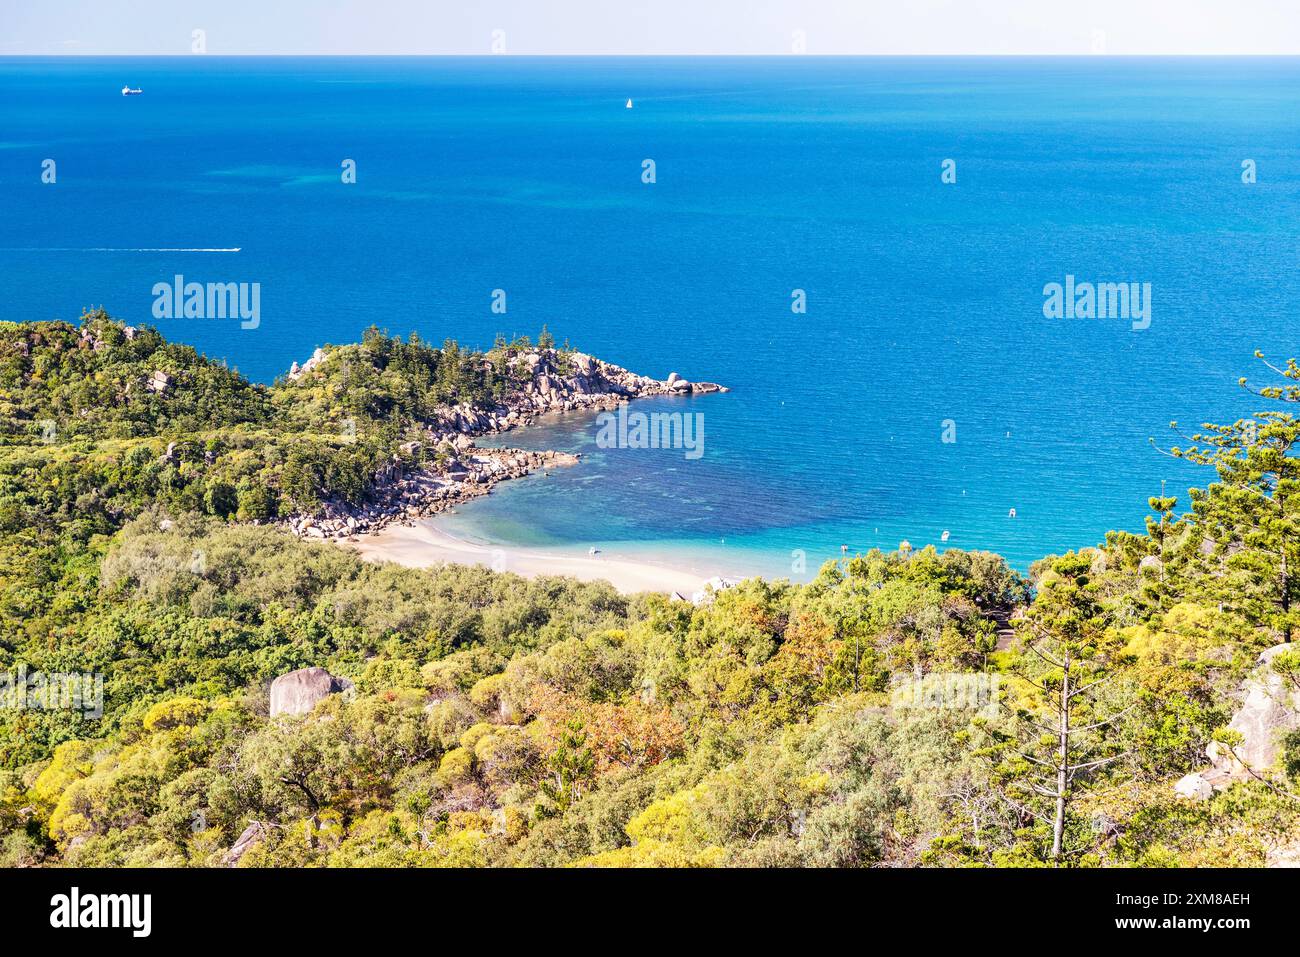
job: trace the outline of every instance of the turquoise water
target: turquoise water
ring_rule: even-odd
[[[232,320],[158,320],[161,330],[268,382],[321,343],[355,341],[367,325],[488,346],[496,332],[535,334],[542,324],[590,353],[661,378],[671,371],[732,386],[731,394],[656,402],[705,416],[705,455],[688,461],[679,450],[598,450],[591,418],[571,418],[510,442],[587,452],[581,466],[504,487],[450,519],[454,531],[495,542],[661,554],[686,552],[738,568],[786,575],[799,548],[811,572],[824,556],[909,541],[998,550],[1022,565],[1046,552],[1095,543],[1110,528],[1141,529],[1146,497],[1208,478],[1148,446],[1171,422],[1231,419],[1255,407],[1234,382],[1258,371],[1253,349],[1281,358],[1295,353],[1300,61],[1285,59],[273,59],[0,59],[0,318],[71,318],[93,303],[130,322],[152,322],[153,285],[181,272],[189,280],[261,283],[261,325],[244,331]],[[1065,279],[1152,283],[1152,322],[1044,319],[1042,288]],[[44,158],[57,161],[57,184],[39,182]],[[357,183],[340,183],[341,161],[357,161]],[[507,291],[507,315],[491,312],[493,289]],[[941,162],[957,161],[957,183],[941,183]],[[1241,183],[1242,160],[1257,163],[1258,183]],[[807,291],[807,313],[790,311],[793,289]],[[655,160],[657,183],[640,181],[645,158]],[[238,253],[138,251],[238,247]],[[945,420],[955,421],[956,442],[941,442]],[[123,84],[144,88],[143,97],[120,97]]]

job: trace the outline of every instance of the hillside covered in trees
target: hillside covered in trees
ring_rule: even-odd
[[[510,387],[516,343],[480,353],[369,334],[319,376],[261,387],[156,334],[91,314],[81,323],[0,324],[0,672],[103,674],[102,716],[45,708],[0,708],[0,865],[103,866],[1258,866],[1300,853],[1300,658],[1292,641],[1300,624],[1300,477],[1293,451],[1300,424],[1280,410],[1300,398],[1300,368],[1278,367],[1255,419],[1204,428],[1166,452],[1206,465],[1206,486],[1187,499],[1152,498],[1145,534],[1113,533],[1099,546],[1041,560],[1023,577],[994,554],[956,551],[874,552],[826,564],[809,584],[750,580],[699,605],[564,579],[525,579],[469,566],[419,570],[366,563],[334,544],[302,541],[266,521],[334,499],[364,501],[376,475],[445,403],[488,401]],[[274,677],[313,665],[354,682],[304,715],[270,717],[268,686]],[[1266,733],[1240,717],[1249,687],[1267,688],[1274,703]]]

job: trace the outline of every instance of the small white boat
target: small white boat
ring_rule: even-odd
[[[633,109],[633,101],[630,97],[626,102],[625,109]]]
[[[144,91],[140,88],[132,88],[128,86],[124,86],[120,92],[124,96],[141,95]]]

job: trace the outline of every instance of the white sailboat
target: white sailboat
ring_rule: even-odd
[[[141,88],[132,88],[128,86],[123,86],[121,93],[123,96],[140,95],[144,92]]]
[[[633,101],[630,97],[626,102],[625,109],[633,109]]]

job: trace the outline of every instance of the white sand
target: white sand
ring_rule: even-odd
[[[359,536],[348,544],[365,559],[371,561],[389,561],[409,567],[427,567],[444,563],[477,564],[527,577],[548,576],[566,576],[585,581],[607,580],[622,594],[651,591],[665,593],[678,592],[687,598],[704,587],[705,579],[693,573],[646,561],[595,556],[577,556],[552,553],[540,548],[496,548],[467,542],[450,535],[425,520],[410,526],[394,523],[376,533]]]

